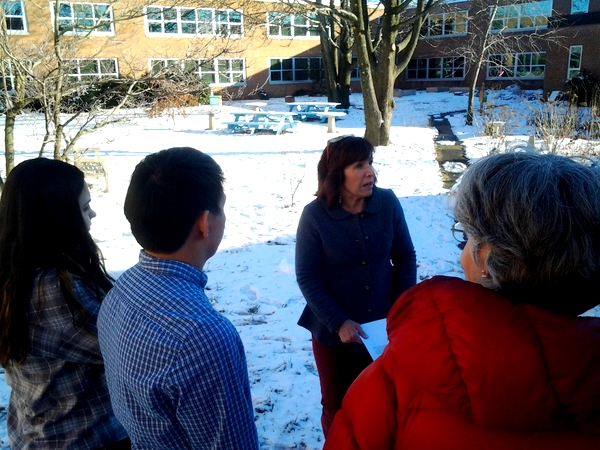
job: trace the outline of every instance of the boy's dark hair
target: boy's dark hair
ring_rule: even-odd
[[[223,188],[224,177],[221,168],[210,156],[190,147],[175,147],[149,155],[137,165],[133,173],[124,204],[125,215],[131,225],[133,235],[144,249],[152,252],[170,254],[180,249],[189,235],[193,225],[205,210],[218,215],[222,213],[220,203],[224,195]]]

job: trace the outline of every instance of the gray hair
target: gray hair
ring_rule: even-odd
[[[455,208],[455,216],[463,225],[466,233],[472,242],[472,256],[477,262],[477,251],[487,244],[490,250],[486,260],[489,277],[482,279],[482,285],[499,291],[513,301],[532,304],[546,310],[563,314],[578,315],[600,303],[600,175],[597,170],[560,156],[516,153],[487,157],[473,164],[465,174],[461,183]]]

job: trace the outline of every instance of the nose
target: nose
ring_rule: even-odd
[[[89,213],[90,219],[95,218],[97,215],[95,211],[91,209],[90,209]]]
[[[370,176],[370,177],[374,176],[374,170],[372,166],[370,165],[368,165],[368,168],[366,172],[366,176]]]

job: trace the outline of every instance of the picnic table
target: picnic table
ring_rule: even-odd
[[[319,115],[319,113],[326,113],[336,108],[341,103],[331,102],[288,102],[289,111],[294,113],[294,118],[299,120],[318,119],[322,120],[323,122],[328,118]]]
[[[267,102],[263,102],[255,101],[256,102],[251,102],[245,103],[245,106],[253,107],[251,108],[255,111],[263,111],[263,108],[268,104]]]
[[[320,117],[327,120],[328,126],[328,133],[335,133],[336,131],[336,125],[335,120],[337,116],[339,118],[347,115],[346,114],[345,112],[337,111],[327,111],[329,112],[318,113],[316,114]]]
[[[269,130],[279,134],[285,130],[295,128],[295,123],[293,118],[294,114],[286,112],[264,111],[240,111],[231,113],[234,117],[234,122],[223,122],[227,127],[235,132],[239,132],[252,134],[257,130]]]

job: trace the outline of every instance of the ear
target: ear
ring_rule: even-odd
[[[489,272],[487,266],[487,259],[491,249],[490,245],[487,243],[483,245],[482,245],[480,249],[478,250],[477,255],[477,266],[481,269],[483,274],[489,274]]]
[[[207,210],[202,212],[197,221],[195,227],[199,233],[202,239],[206,239],[207,238],[209,234],[209,230],[208,217],[209,211]]]

